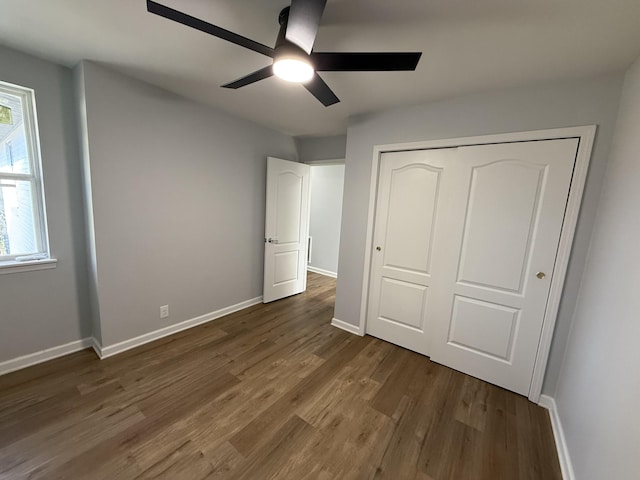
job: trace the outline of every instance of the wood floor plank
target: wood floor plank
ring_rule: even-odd
[[[454,414],[455,419],[467,425],[480,431],[484,431],[486,423],[487,411],[487,406],[488,384],[475,378],[467,376],[462,387],[462,394],[458,405]]]
[[[422,357],[412,352],[406,351],[399,362],[397,367],[393,374],[388,377],[377,394],[372,403],[373,407],[390,418],[396,410],[401,400],[413,386],[412,381],[418,370],[425,367],[425,363]]]
[[[350,406],[370,401],[381,386],[371,378],[371,372],[375,371],[376,367],[386,355],[391,346],[387,343],[376,340],[365,347],[354,360],[353,365],[346,365],[319,389],[315,393],[311,399],[300,406],[295,412],[309,423],[320,428],[329,423],[333,422],[333,418],[336,413],[343,416],[349,411]]]
[[[312,398],[314,394],[342,368],[344,364],[348,362],[370,343],[371,338],[354,340],[348,344],[341,350],[317,369],[310,378],[306,378],[292,387],[289,392],[240,431],[230,438],[230,443],[241,453],[246,456],[261,444],[267,441],[272,431],[280,427],[285,419],[284,412],[289,412],[296,409],[300,404]]]
[[[135,477],[136,480],[142,480],[161,479],[172,480],[178,478],[187,478],[191,480],[201,480],[207,478],[214,472],[214,468],[202,452],[195,447],[191,441],[187,440],[177,449],[170,455],[164,458],[145,470]]]
[[[313,427],[296,415],[292,415],[287,420],[271,437],[270,441],[252,454],[244,465],[233,476],[239,480],[245,479],[250,480],[258,478],[285,478],[288,470],[288,460],[295,455],[299,445],[303,444],[313,433]]]
[[[40,403],[21,410],[19,415],[14,415],[0,422],[0,449],[23,438],[42,430],[63,418],[71,418],[74,413],[81,409],[91,410],[103,405],[104,399],[122,392],[124,387],[117,383],[109,383],[102,388],[94,390],[83,396],[74,389],[63,389],[60,393]]]
[[[207,480],[223,480],[231,478],[245,461],[244,459],[231,444],[227,442],[217,444],[207,444],[202,447],[201,450],[211,465],[211,471],[207,477]]]
[[[6,475],[10,478],[27,478],[48,477],[46,471],[64,463],[73,458],[81,455],[92,447],[143,421],[145,417],[136,407],[129,407],[125,409],[113,411],[106,409],[100,410],[76,423],[61,421],[43,430],[17,442],[4,449],[2,454],[3,458],[0,474]],[[37,449],[37,445],[47,445],[47,449]],[[33,452],[35,447],[35,456]]]
[[[431,362],[428,358],[371,337],[358,337],[331,326],[336,280],[310,272],[305,293],[265,305],[260,304],[102,361],[88,350],[0,377],[0,478],[61,480],[166,479],[276,479],[501,480],[560,480],[561,475],[548,413],[520,396]]]
[[[374,475],[375,479],[391,480],[395,478],[413,478],[419,474],[418,462],[424,438],[420,433],[422,421],[418,418],[427,416],[428,425],[431,415],[424,404],[408,397],[404,397],[397,410],[394,414],[395,426],[376,467]]]
[[[483,439],[482,452],[483,460],[481,478],[493,478],[497,480],[507,480],[519,477],[518,454],[515,414],[506,409],[506,397],[508,392],[492,385],[488,385],[487,406],[487,414]]]

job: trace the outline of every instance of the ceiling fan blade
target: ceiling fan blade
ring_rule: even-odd
[[[326,5],[326,0],[292,0],[288,17],[288,22],[285,37],[288,41],[298,46],[310,55],[317,33],[319,24]]]
[[[151,0],[147,0],[147,9],[149,12],[174,21],[193,28],[251,50],[269,57],[274,57],[274,51],[272,48],[222,28],[199,19]]]
[[[326,107],[341,102],[338,98],[326,83],[322,79],[316,72],[311,80],[307,83],[303,84],[306,89],[313,95]]]
[[[229,83],[221,86],[224,88],[237,89],[256,82],[270,77],[273,75],[272,64],[248,75]]]
[[[341,53],[315,52],[311,54],[312,62],[316,71],[411,71],[415,70],[422,54],[421,52],[391,52],[377,53],[373,52],[359,53],[353,53],[349,52]]]

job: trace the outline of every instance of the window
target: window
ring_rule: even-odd
[[[49,252],[41,173],[41,161],[36,119],[34,91],[0,81],[0,266],[22,262],[49,259]]]

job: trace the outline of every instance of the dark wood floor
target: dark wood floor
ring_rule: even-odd
[[[548,413],[522,397],[431,362],[428,358],[373,338],[354,336],[330,326],[336,283],[329,278],[310,273],[307,293],[267,305],[259,305],[100,362],[89,350],[0,377],[0,479],[258,479],[491,479],[561,479]]]

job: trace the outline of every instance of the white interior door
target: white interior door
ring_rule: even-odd
[[[309,228],[310,167],[304,164],[268,157],[267,164],[266,206],[265,231],[265,253],[263,303],[269,302],[305,291],[306,287],[307,240]]]
[[[577,138],[556,140],[464,147],[459,148],[455,168],[451,170],[453,188],[448,196],[449,217],[445,229],[448,240],[437,254],[440,264],[442,294],[438,299],[433,325],[432,359],[438,362],[521,394],[528,394],[555,262],[578,144]]]
[[[578,145],[577,138],[383,154],[381,159],[375,222],[367,322],[367,333],[430,356],[433,360],[521,394],[527,394],[530,386]]]
[[[434,277],[433,260],[439,242],[446,241],[441,235],[445,207],[441,192],[448,188],[445,167],[454,159],[455,149],[443,149],[384,153],[381,157],[378,198],[375,220],[367,327],[367,333],[426,355],[430,355],[429,320],[433,315]]]

